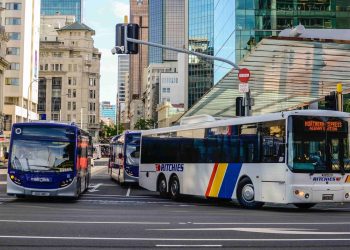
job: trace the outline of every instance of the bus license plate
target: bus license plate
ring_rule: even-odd
[[[49,196],[50,195],[49,192],[32,192],[32,195],[35,196]]]
[[[333,196],[335,195],[332,194],[323,194],[322,196],[322,200],[333,200]]]

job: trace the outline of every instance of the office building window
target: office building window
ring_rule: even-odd
[[[8,34],[7,32],[9,40],[20,40],[21,38],[21,33],[19,32],[9,32]]]
[[[21,10],[22,5],[21,3],[17,3],[13,2],[15,3],[6,3],[5,8],[7,10]]]
[[[16,47],[8,47],[6,50],[7,53],[5,54],[10,55],[20,55],[20,48]]]
[[[8,17],[6,18],[5,19],[5,25],[21,25],[21,18]]]
[[[18,63],[11,63],[9,69],[12,70],[20,70],[20,64]]]
[[[19,78],[6,78],[5,80],[5,84],[8,85],[19,86]]]

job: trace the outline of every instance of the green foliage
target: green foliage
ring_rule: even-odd
[[[109,141],[110,138],[116,135],[120,134],[125,130],[122,124],[119,124],[119,130],[118,132],[118,127],[117,125],[107,126],[102,120],[100,124],[100,129],[99,136],[101,141]]]
[[[136,128],[134,129],[141,130],[146,130],[155,128],[155,124],[156,124],[154,120],[152,119],[146,119],[140,118],[136,123],[134,127]]]

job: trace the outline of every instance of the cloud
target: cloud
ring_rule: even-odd
[[[113,5],[112,3],[113,8],[113,12],[115,16],[117,22],[122,22],[124,21],[124,17],[125,15],[129,16],[130,10],[130,8],[129,1],[125,1],[123,2],[119,0],[117,1],[113,1]]]
[[[102,54],[102,58],[100,68],[101,77],[100,82],[101,82],[100,87],[100,101],[111,101],[111,102],[115,101],[117,90],[117,83],[118,79],[117,70],[117,57],[116,55],[112,55],[111,51],[108,49],[99,49],[99,50]]]

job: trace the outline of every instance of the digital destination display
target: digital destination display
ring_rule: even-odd
[[[343,123],[342,121],[329,121],[323,122],[325,121],[309,120],[305,120],[304,122],[304,126],[306,131],[321,131],[338,132],[342,131]]]

